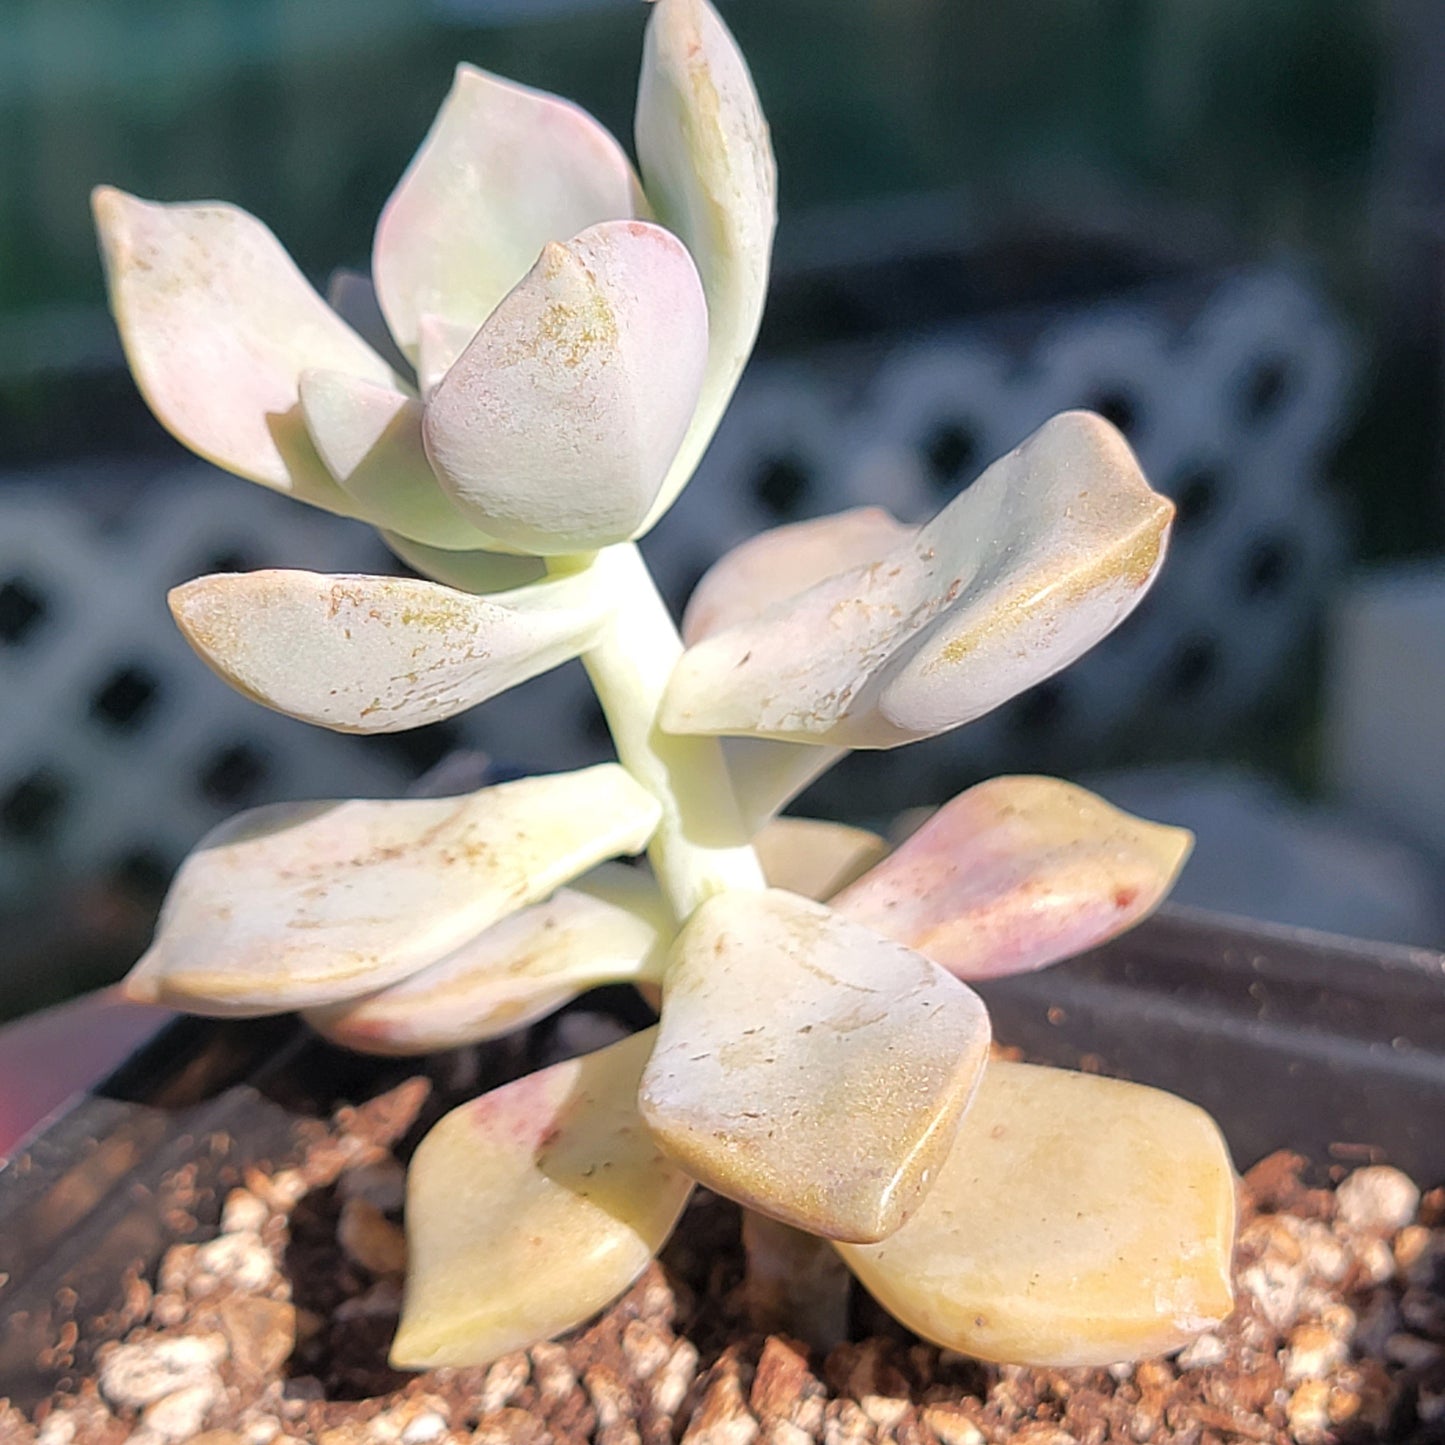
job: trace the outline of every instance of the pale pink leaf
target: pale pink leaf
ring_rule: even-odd
[[[731,627],[758,618],[776,603],[782,602],[833,576],[876,562],[917,532],[917,528],[899,523],[880,507],[860,508],[785,525],[755,535],[727,552],[703,575],[686,606],[682,626],[683,639],[689,645]]]
[[[1049,777],[1000,777],[974,787],[948,803],[889,856],[833,898],[832,906],[844,915],[924,954],[962,979],[985,979],[1038,969],[1101,944],[1145,919],[1168,893],[1191,848],[1187,831],[1131,817],[1081,788]]]
[[[415,579],[268,570],[204,576],[171,591],[171,611],[188,642],[223,679],[247,696],[289,716],[342,732],[386,734],[446,719],[579,654],[599,635],[605,619],[584,575],[541,582],[488,599]]]
[[[409,1167],[406,1216],[409,1260],[405,1305],[390,1356],[396,1366],[409,1369],[481,1365],[580,1325],[628,1287],[666,1242],[692,1190],[692,1179],[663,1156],[636,1111],[637,1082],[655,1037],[651,1029],[612,1046],[521,1078],[452,1111],[422,1141]]]
[[[428,312],[474,332],[532,265],[547,243],[564,241],[598,222],[646,214],[631,164],[613,138],[589,114],[565,101],[462,64],[432,128],[381,214],[373,254],[373,273],[382,309],[402,350],[416,361],[420,319]]]
[[[434,313],[426,312],[420,317],[417,328],[416,365],[419,386],[423,397],[429,397],[473,339],[479,328],[468,323],[457,323]]]
[[[635,120],[636,146],[649,197],[661,221],[680,236],[697,263],[707,300],[709,329],[708,368],[696,414],[644,525],[649,528],[675,499],[696,468],[726,408],[756,339],[766,294],[776,216],[776,171],[768,130],[748,67],[729,31],[708,0],[657,0],[648,21]]]
[[[437,474],[459,510],[478,527],[512,545],[546,555],[592,550],[627,538],[645,516],[693,412],[706,355],[706,310],[694,266],[678,239],[648,222],[628,221],[600,224],[565,243],[548,245],[534,268],[494,312],[428,399],[424,427],[427,450]]]
[[[102,186],[93,199],[113,308],[129,364],[140,390],[162,424],[191,449],[221,467],[330,511],[355,516],[357,506],[334,482],[312,444],[300,414],[298,391],[302,370],[324,368],[348,373],[385,387],[401,385],[390,368],[314,291],[269,230],[246,212],[225,204],[162,205]]]
[[[773,818],[752,841],[769,886],[824,902],[869,871],[888,853],[886,841],[868,830],[825,820],[797,817]]]
[[[1109,423],[1088,413],[1064,413],[988,470],[932,521],[877,560],[832,577],[688,648],[672,675],[659,718],[666,730],[685,733],[751,735],[838,746],[881,748],[927,737],[975,719],[1070,663],[1114,628],[1140,601],[1162,562],[1173,505],[1150,489],[1125,441]]]

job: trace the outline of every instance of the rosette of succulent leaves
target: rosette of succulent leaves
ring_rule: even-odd
[[[602,127],[574,105],[465,66],[378,222],[371,279],[344,278],[323,301],[262,223],[228,204],[156,204],[103,188],[94,199],[113,307],[134,377],[156,415],[184,444],[221,467],[322,509],[371,522],[418,578],[279,570],[200,577],[170,595],[178,626],[213,670],[264,706],[341,732],[387,733],[447,718],[572,657],[585,664],[616,743],[617,763],[503,783],[455,798],[272,805],[245,814],[208,835],[179,871],[129,993],[206,1015],[301,1011],[328,1038],[378,1053],[428,1052],[504,1035],[602,982],[630,981],[661,993],[657,1026],[491,1091],[440,1121],[415,1153],[405,1206],[410,1268],[393,1360],[406,1367],[480,1363],[575,1327],[624,1290],[661,1248],[698,1183],[741,1203],[761,1294],[800,1301],[839,1257],[891,1313],[926,1338],[986,1359],[1061,1364],[1108,1362],[1175,1348],[1229,1312],[1234,1176],[1217,1128],[1193,1105],[1137,1085],[990,1058],[989,1018],[967,981],[1042,967],[1131,927],[1164,896],[1189,847],[1187,834],[1126,816],[1067,782],[1004,776],[959,795],[890,855],[871,834],[775,814],[845,749],[890,748],[964,724],[1064,666],[1111,630],[1137,603],[1160,567],[1172,514],[1109,423],[1083,412],[1057,416],[920,527],[867,507],[775,529],[743,543],[704,576],[677,631],[636,546],[689,480],[729,400],[759,328],[775,224],[775,172],[767,129],[745,60],[708,0],[657,0],[648,19],[635,126],[638,169]]]

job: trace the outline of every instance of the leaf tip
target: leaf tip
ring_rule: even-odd
[[[154,1005],[162,1001],[161,992],[154,974],[144,967],[149,956],[149,951],[133,968],[118,986],[119,996],[128,1003]]]
[[[1167,861],[1170,870],[1169,885],[1191,856],[1196,841],[1194,833],[1188,828],[1166,824],[1153,824],[1159,831],[1158,836],[1161,858]]]
[[[402,1371],[421,1371],[443,1362],[438,1357],[439,1342],[426,1329],[403,1316],[387,1356],[388,1363],[394,1369]]]
[[[135,198],[117,187],[102,183],[92,189],[90,197],[92,213],[97,225],[104,230],[114,225],[123,217],[130,204],[135,203]]]
[[[154,203],[144,201],[125,191],[110,185],[98,185],[92,189],[90,198],[91,210],[108,284],[114,287],[118,273],[124,270],[127,259],[133,250],[136,222],[142,213],[154,208]]]
[[[197,622],[207,597],[213,590],[214,576],[209,575],[190,580],[170,589],[166,598],[168,608],[176,624],[185,635],[189,636]]]

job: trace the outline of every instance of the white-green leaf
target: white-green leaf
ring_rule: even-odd
[[[754,345],[766,294],[776,216],[776,171],[768,130],[748,68],[731,34],[707,0],[657,0],[648,21],[635,121],[636,146],[649,198],[661,221],[680,236],[697,263],[707,300],[709,332],[708,370],[695,417],[644,526],[651,527],[686,485],[712,438]]]
[[[427,460],[422,437],[422,405],[418,400],[395,389],[340,372],[307,370],[300,377],[300,400],[308,431],[332,477],[352,499],[359,514],[374,525],[434,547],[463,550],[489,547],[494,541],[464,520],[443,492]]]
[[[678,937],[665,975],[660,1034],[638,1095],[642,1113],[665,1151],[701,1182],[749,1207],[801,1229],[835,1239],[876,1240],[891,1234],[916,1206],[942,1164],[985,1062],[989,1038],[988,1017],[978,996],[928,960],[802,897],[776,890],[716,894],[696,910]]]
[[[724,555],[704,575],[686,605],[681,631],[688,645],[742,622],[751,621],[771,607],[838,573],[875,561],[917,530],[899,523],[881,508],[865,507],[774,528],[749,538]],[[726,738],[724,748],[742,816],[750,828],[760,828],[804,788],[845,755],[847,750],[760,737]]]
[[[1097,1076],[997,1061],[990,1064],[938,1180],[912,1219],[880,1245],[839,1247],[845,1261],[878,1301],[904,1325],[936,1343],[982,1359],[1057,1367],[1094,1366],[1168,1353],[1224,1319],[1232,1309],[1231,1265],[1236,1179],[1218,1127],[1202,1110],[1164,1092]]]
[[[1150,489],[1122,436],[1102,418],[1077,411],[1056,417],[987,471],[937,517],[878,561],[836,575],[688,648],[672,676],[660,715],[663,728],[682,733],[757,735],[791,741],[874,748],[895,746],[969,722],[1070,663],[1115,627],[1143,597],[1162,561],[1173,505]]]
[[[93,203],[116,321],[136,384],[161,423],[192,450],[223,468],[332,512],[354,516],[355,504],[336,486],[307,434],[298,405],[299,377],[308,368],[336,369],[387,387],[399,384],[389,366],[316,294],[267,227],[244,211],[224,204],[167,205],[150,203],[105,186],[96,190]]]
[[[381,214],[373,255],[373,271],[380,302],[394,336],[405,353],[416,359],[420,318],[428,312],[474,332],[535,261],[546,243],[566,240],[597,222],[645,213],[633,170],[616,141],[588,114],[568,102],[462,65],[432,128]]]
[[[183,864],[164,903],[155,940],[126,983],[128,995],[204,1014],[260,1014],[324,1004],[374,991],[437,962],[512,912],[538,901],[605,858],[642,849],[659,820],[659,804],[621,768],[609,764],[573,773],[529,778],[450,798],[273,805],[243,814],[211,833]]]
[[[448,1114],[420,1144],[409,1169],[406,1215],[409,1259],[403,1316],[390,1353],[393,1364],[408,1369],[479,1365],[574,1328],[630,1286],[668,1238],[693,1188],[691,1179],[662,1155],[636,1111],[637,1083],[656,1031],[648,1030],[601,1051],[562,1063],[498,1089]]]
[[[682,634],[688,645],[762,615],[767,609],[836,574],[876,561],[918,530],[899,523],[881,508],[864,507],[767,530],[734,547],[707,571],[689,599],[682,622]],[[779,810],[846,753],[844,749],[758,737],[732,737],[725,741],[725,751],[741,814],[750,828],[760,828]]]
[[[1188,831],[1132,817],[1081,788],[1049,777],[999,777],[972,788],[948,803],[889,856],[832,900],[837,911],[924,954],[963,979],[982,979],[1033,970],[1093,948],[1140,922],[1163,900],[1188,855],[1192,840]]]
[[[372,733],[401,731],[448,718],[577,655],[597,636],[605,620],[603,605],[594,595],[585,574],[515,589],[495,599],[474,596],[429,582],[403,578],[270,570],[201,577],[171,591],[170,608],[188,642],[219,675],[243,694],[287,715],[338,731]]]
[[[557,1009],[576,995],[604,983],[660,981],[661,967],[676,927],[665,901],[648,873],[619,863],[607,863],[542,902],[508,916],[433,965],[376,993],[307,1014],[308,1022],[333,1041],[367,1053],[415,1054],[439,1051],[509,1033]]]
[[[693,262],[677,238],[649,222],[621,221],[598,225],[563,243],[549,244],[525,279],[501,302],[428,399],[424,424],[427,453],[454,505],[475,525],[517,547],[547,555],[587,551],[628,539],[646,515],[693,414],[707,354],[707,311]]]
[[[476,594],[505,592],[542,580],[547,574],[546,564],[538,557],[497,551],[461,551],[431,547],[383,529],[380,535],[387,546],[402,562],[427,578],[459,591]]]

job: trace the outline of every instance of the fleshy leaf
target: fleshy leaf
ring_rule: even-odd
[[[390,1358],[400,1369],[479,1365],[559,1334],[585,1321],[629,1286],[667,1240],[693,1187],[691,1179],[662,1155],[636,1111],[637,1082],[656,1033],[650,1029],[603,1050],[553,1066],[493,1091],[451,1112],[422,1140],[409,1169],[406,1213],[409,1259],[404,1310]]]
[[[831,900],[833,907],[850,918],[923,953],[962,979],[982,979],[1037,969],[1099,945],[1141,921],[1162,901],[1187,857],[1193,839],[1187,831],[1134,818],[1075,785],[1048,778],[1023,776],[995,778],[963,793],[938,812],[886,859]]]
[[[438,548],[485,549],[494,541],[464,520],[441,489],[427,459],[422,438],[422,404],[397,390],[339,372],[308,370],[300,377],[300,400],[308,431],[331,475],[370,523]]]
[[[1224,1318],[1232,1310],[1231,1269],[1236,1184],[1226,1147],[1213,1121],[1200,1109],[1164,1092],[1096,1076],[996,1061],[990,1064],[941,1174],[913,1218],[881,1245],[839,1247],[852,1271],[891,1314],[928,1340],[982,1359],[1063,1367],[1100,1365],[1169,1352]]]
[[[1122,436],[1098,416],[1078,412],[1059,415],[985,473],[916,535],[871,565],[847,571],[687,649],[671,677],[660,720],[669,732],[743,734],[854,747],[892,747],[969,722],[1068,664],[1113,629],[1141,599],[1161,564],[1173,505],[1149,488]]]
[[[307,1014],[308,1022],[334,1042],[366,1053],[417,1054],[444,1050],[511,1032],[557,1009],[581,992],[604,983],[656,981],[676,926],[656,886],[645,872],[619,864],[605,864],[548,899],[507,917],[433,965],[377,993]]]
[[[771,890],[717,894],[697,909],[678,937],[665,976],[660,1034],[638,1096],[642,1113],[665,1151],[701,1182],[749,1207],[812,1233],[855,1241],[884,1239],[910,1214],[942,1164],[985,1061],[989,1037],[987,1013],[976,995],[931,962],[797,895]]]
[[[242,814],[212,832],[181,866],[163,907],[155,941],[127,980],[127,995],[207,1015],[258,1014],[326,1004],[380,989],[445,957],[503,917],[540,899],[605,858],[642,849],[660,818],[659,804],[618,765],[608,764],[573,773],[529,778],[450,798],[273,805]]]
[[[682,626],[683,638],[689,645],[738,624],[753,621],[775,603],[782,602],[835,575],[877,562],[919,530],[898,522],[882,508],[862,507],[778,527],[752,536],[721,557],[702,577],[686,606]]]
[[[596,636],[605,619],[584,574],[512,590],[496,600],[469,595],[430,582],[391,577],[323,574],[286,570],[204,576],[171,591],[170,608],[187,641],[221,677],[243,694],[289,716],[339,731],[365,733],[401,731],[448,718],[579,654]]]
[[[680,236],[697,263],[708,305],[709,361],[696,414],[646,522],[650,528],[686,485],[716,430],[756,339],[766,292],[776,218],[776,171],[768,130],[747,65],[725,25],[707,0],[657,0],[648,21],[635,121],[636,146],[649,197],[661,221]]]
[[[383,529],[380,534],[387,547],[405,564],[424,576],[455,590],[475,594],[505,592],[542,580],[547,574],[546,564],[537,557],[504,552],[484,551],[461,551],[431,547]]]
[[[918,529],[899,523],[881,508],[865,507],[775,528],[748,539],[727,553],[704,575],[687,604],[682,623],[683,639],[690,645],[734,625],[754,619],[774,603],[781,602],[838,573],[877,560]],[[741,814],[749,827],[759,829],[782,807],[844,755],[846,750],[754,737],[734,737],[724,744]]]
[[[472,523],[514,545],[545,554],[585,551],[627,539],[646,515],[693,414],[708,350],[706,308],[695,268],[681,242],[660,227],[635,220],[599,224],[564,244],[550,243],[526,278],[503,300],[429,398],[424,425],[428,455],[455,505]]]
[[[103,186],[93,197],[113,309],[131,370],[144,397],[163,425],[192,450],[223,468],[332,512],[354,516],[356,506],[334,483],[307,434],[298,405],[299,376],[307,367],[340,370],[384,386],[398,384],[390,368],[313,290],[268,228],[244,211],[225,204],[167,205],[150,203]]]
[[[829,821],[795,817],[775,818],[752,840],[769,885],[819,901],[827,900],[872,868],[889,850],[884,839],[867,830]]]
[[[462,65],[431,129],[386,206],[378,224],[373,257],[374,278],[383,311],[403,352],[416,358],[420,317],[429,312],[474,332],[537,259],[546,243],[562,241],[599,222],[644,214],[640,191],[626,156],[609,133],[581,109],[565,101]]]

